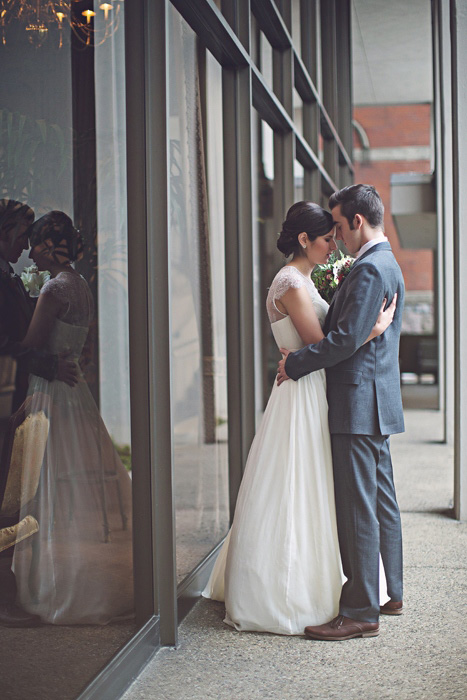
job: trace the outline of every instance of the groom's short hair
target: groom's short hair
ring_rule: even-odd
[[[352,229],[355,214],[359,214],[365,217],[371,227],[375,228],[383,226],[384,216],[384,206],[380,196],[374,186],[366,184],[357,184],[345,187],[331,195],[329,199],[329,207],[331,210],[340,204],[342,215],[346,217]]]

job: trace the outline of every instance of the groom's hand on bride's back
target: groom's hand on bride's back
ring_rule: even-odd
[[[76,385],[78,381],[78,368],[77,363],[66,358],[70,357],[70,352],[62,352],[58,357],[57,372],[56,379],[63,382],[72,387]]]
[[[283,356],[282,360],[279,361],[278,366],[277,377],[277,381],[278,387],[285,381],[290,379],[285,370],[285,363],[288,355],[291,352],[283,348],[280,348],[280,352],[281,352]]]

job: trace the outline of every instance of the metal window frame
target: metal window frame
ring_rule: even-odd
[[[467,324],[465,320],[465,304],[467,293],[464,282],[465,275],[462,264],[467,251],[467,229],[466,224],[467,208],[464,195],[467,182],[467,147],[465,143],[467,128],[465,77],[467,70],[467,59],[464,45],[467,28],[467,14],[464,0],[451,0],[450,9],[452,84],[452,161],[454,244],[454,364],[455,379],[454,402],[455,413],[454,428],[454,512],[456,519],[463,521],[467,520],[467,440],[465,428],[467,421],[466,399],[467,395],[467,376],[464,370],[464,363],[467,344]]]

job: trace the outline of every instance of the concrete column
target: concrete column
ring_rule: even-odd
[[[455,398],[455,429],[454,433],[455,463],[454,505],[456,517],[461,520],[467,519],[467,314],[467,274],[465,270],[465,261],[467,257],[467,146],[466,140],[467,130],[467,53],[465,41],[467,34],[467,2],[463,0],[451,0],[450,6],[451,12],[452,102],[453,188],[454,244],[454,344]]]
[[[238,69],[223,68],[224,189],[225,193],[225,240],[227,339],[229,450],[229,497],[232,518],[244,467],[255,431],[254,320],[253,249],[252,158],[252,115],[251,104],[252,84],[251,67]],[[248,51],[250,50],[250,0],[223,0],[222,7],[224,15]]]

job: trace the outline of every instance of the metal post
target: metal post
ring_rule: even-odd
[[[336,0],[328,0],[321,4],[321,39],[322,61],[322,97],[324,106],[333,124],[338,126],[338,109],[337,74],[336,29]],[[323,148],[324,152],[324,164],[325,168],[334,182],[338,184],[338,148],[335,140],[331,138],[324,140]]]
[[[252,95],[251,67],[234,69],[223,68],[224,183],[225,193],[225,239],[227,343],[229,440],[229,483],[231,518],[234,511],[238,490],[255,428],[254,333],[253,284],[252,123],[251,105]],[[223,12],[245,47],[250,44],[250,0],[226,0],[223,4]]]
[[[145,12],[146,0],[138,0],[125,23],[127,159],[128,237],[128,264],[131,426],[132,459],[133,527],[134,535],[133,548],[135,591],[135,607],[137,623],[142,624],[159,609],[154,597],[154,582],[153,559],[155,555],[152,536],[152,484],[150,442],[149,394],[148,390],[149,358],[146,255],[147,241],[146,186],[145,155],[146,151],[145,128],[146,118],[144,109],[145,93],[145,57],[143,37],[145,33],[146,16]]]
[[[300,7],[301,29],[301,53],[304,64],[316,88],[319,93],[320,60],[319,49],[320,23],[319,4],[318,0],[311,0],[307,2],[302,2]],[[304,102],[303,107],[303,134],[313,151],[318,155],[320,128],[320,112],[318,102]],[[310,199],[316,202],[320,202],[321,190],[321,177],[318,169],[305,169],[304,184],[304,199]]]
[[[173,484],[173,435],[171,413],[171,335],[169,187],[168,44],[170,40],[168,22],[169,0],[154,0],[148,3],[148,31],[146,97],[147,121],[147,185],[148,245],[149,345],[152,457],[156,475],[154,535],[156,540],[159,578],[158,582],[161,623],[161,643],[167,645],[177,645],[177,596],[174,489]]]
[[[343,145],[351,159],[352,156],[352,129],[351,125],[352,117],[352,64],[351,57],[352,53],[351,36],[351,13],[350,0],[337,0],[336,9],[336,28],[337,36],[336,47],[337,61],[336,65],[337,73],[336,83],[339,103],[337,114],[337,129]],[[342,187],[352,183],[353,177],[346,162],[342,161],[339,166],[339,179],[337,184]]]
[[[467,517],[467,369],[466,365],[467,341],[467,324],[465,312],[467,301],[467,290],[464,263],[467,253],[467,205],[465,195],[467,188],[467,145],[464,138],[467,133],[467,54],[465,50],[465,38],[467,34],[467,6],[464,0],[451,0],[451,38],[452,82],[453,191],[454,231],[454,326],[455,390],[455,460],[454,508],[456,518],[464,521]]]

